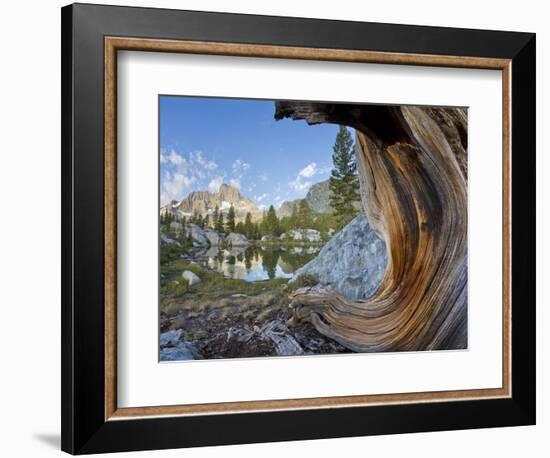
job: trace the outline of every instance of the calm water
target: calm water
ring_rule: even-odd
[[[294,272],[312,259],[318,254],[320,247],[295,247],[291,248],[279,247],[236,247],[229,250],[212,248],[200,254],[199,258],[211,268],[230,278],[248,281],[259,281],[277,278],[292,278]]]

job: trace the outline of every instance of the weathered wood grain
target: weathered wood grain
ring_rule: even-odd
[[[276,102],[275,118],[303,119],[309,123],[334,123],[348,125],[356,129],[356,152],[361,189],[362,204],[373,228],[386,243],[388,251],[388,262],[384,278],[378,290],[371,298],[361,301],[350,300],[330,290],[318,288],[301,288],[292,297],[295,320],[308,320],[323,334],[358,352],[461,349],[467,346],[467,109],[408,106],[358,105],[300,102]]]

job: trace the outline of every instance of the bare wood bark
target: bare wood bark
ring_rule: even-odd
[[[319,331],[355,351],[404,351],[467,348],[467,112],[461,108],[434,108],[407,106],[363,106],[340,104],[297,102],[276,102],[276,119],[287,117],[306,120],[309,124],[334,123],[347,125],[356,129],[356,151],[363,207],[374,230],[385,240],[388,252],[388,264],[380,287],[371,298],[361,301],[350,300],[332,291],[321,288],[301,288],[292,297],[295,319],[310,321]]]

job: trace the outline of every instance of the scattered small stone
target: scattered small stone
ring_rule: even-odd
[[[246,329],[240,328],[232,327],[228,330],[227,337],[227,341],[234,339],[240,342],[248,342],[253,337],[254,333],[254,332]]]
[[[197,275],[190,271],[187,270],[182,273],[182,278],[186,280],[190,286],[200,283],[200,279]]]

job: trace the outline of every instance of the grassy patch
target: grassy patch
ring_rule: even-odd
[[[276,307],[288,305],[287,280],[278,278],[259,282],[249,282],[239,279],[229,279],[217,272],[207,271],[198,266],[179,260],[172,263],[164,268],[165,279],[161,288],[162,311],[169,315],[175,314],[180,310],[197,311],[235,306],[244,310],[253,306],[265,306]],[[191,270],[201,278],[201,282],[190,287],[181,277],[181,272],[185,270]]]
[[[299,275],[290,285],[290,287],[293,291],[302,287],[313,287],[319,283],[319,279],[315,275],[306,273]]]
[[[161,295],[165,296],[178,297],[182,297],[189,289],[187,281],[183,279],[177,280],[172,280],[167,282],[161,286],[160,291]]]
[[[161,266],[177,259],[181,258],[182,255],[186,254],[188,250],[192,247],[192,242],[187,239],[182,237],[172,236],[168,233],[167,236],[178,242],[179,246],[175,243],[169,244],[161,244],[160,249],[160,262]]]
[[[165,265],[161,265],[161,272],[163,275],[170,276],[176,274],[180,274],[187,270],[192,272],[200,278],[202,279],[206,272],[204,269],[197,264],[193,264],[188,262],[181,259],[178,259]]]

